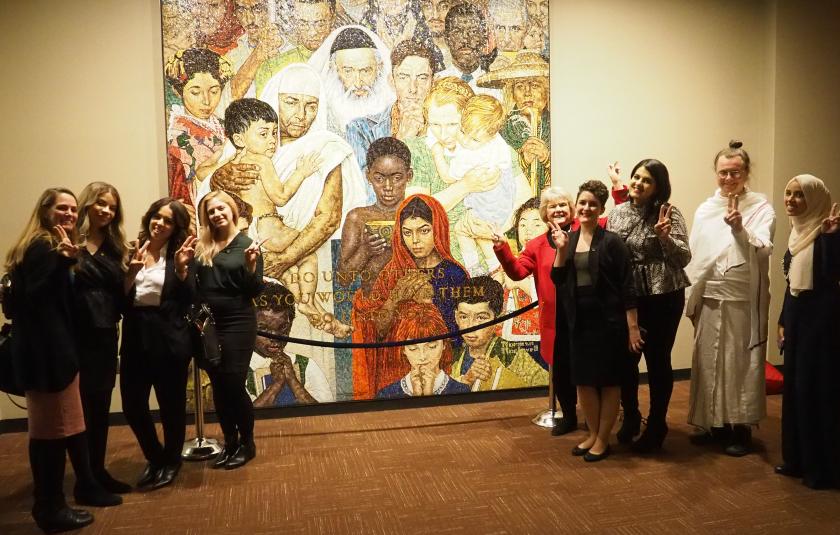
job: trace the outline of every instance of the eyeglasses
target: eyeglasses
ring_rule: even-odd
[[[743,172],[742,170],[721,170],[717,172],[717,176],[722,179],[729,177],[736,179],[740,178]]]

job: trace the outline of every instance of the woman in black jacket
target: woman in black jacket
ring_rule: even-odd
[[[246,389],[246,377],[256,341],[256,311],[253,300],[262,290],[263,265],[259,245],[237,229],[238,211],[234,200],[224,191],[214,191],[204,197],[198,207],[198,216],[202,228],[200,242],[196,250],[196,273],[198,289],[202,301],[209,305],[215,320],[221,348],[221,365],[208,371],[211,382],[216,411],[225,439],[225,447],[212,464],[213,468],[235,469],[242,466],[255,457],[253,403]]]
[[[571,371],[589,431],[589,436],[572,450],[573,455],[582,456],[589,462],[600,461],[609,455],[609,436],[618,414],[620,386],[626,378],[632,364],[629,351],[640,352],[642,345],[637,319],[632,283],[629,251],[620,236],[599,227],[598,221],[608,197],[607,187],[598,181],[587,181],[579,187],[575,209],[581,228],[568,234],[553,222],[549,222],[557,251],[551,276],[557,287],[558,299],[564,308],[571,341]]]
[[[178,200],[163,198],[153,203],[142,218],[142,227],[125,277],[125,289],[128,299],[123,325],[120,378],[123,411],[148,463],[136,485],[140,488],[157,489],[172,483],[181,468],[181,453],[185,439],[186,393],[188,366],[192,351],[188,324],[185,316],[194,297],[192,278],[188,276],[188,265],[193,253],[195,238],[188,235],[190,220],[187,210]],[[159,440],[149,410],[149,395],[153,386],[158,402],[164,437],[163,445]]]
[[[113,478],[105,468],[109,415],[113,388],[116,383],[118,343],[118,327],[123,299],[124,274],[127,255],[123,225],[123,209],[118,191],[112,185],[101,182],[93,182],[85,187],[79,196],[79,215],[76,227],[84,241],[79,251],[74,283],[76,299],[76,330],[79,342],[80,376],[80,390],[88,438],[91,466],[95,477],[109,492],[124,493],[131,491],[131,486]]]
[[[90,512],[68,508],[63,491],[65,457],[68,453],[77,478],[74,494],[77,504],[100,506],[118,505],[123,500],[103,489],[95,479],[90,468],[84,419],[79,388],[79,363],[74,317],[73,269],[79,251],[73,240],[76,236],[77,202],[73,192],[64,188],[50,188],[42,193],[24,231],[7,255],[6,266],[12,281],[11,310],[13,318],[12,337],[12,359],[17,383],[24,388],[27,401],[30,464],[33,476],[34,505],[31,513],[37,525],[47,533],[77,529],[91,523],[94,519]]]

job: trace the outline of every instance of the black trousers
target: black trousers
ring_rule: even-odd
[[[644,349],[642,354],[635,354],[635,363],[621,389],[622,405],[625,415],[639,412],[638,392],[639,378],[638,364],[643,354],[647,365],[650,396],[650,409],[648,417],[648,425],[665,425],[667,411],[673,388],[673,372],[671,362],[671,354],[684,306],[685,296],[684,289],[669,293],[642,297],[637,300],[639,327],[647,332],[643,335]]]
[[[552,381],[555,397],[565,417],[576,418],[577,390],[572,381],[570,359],[570,343],[568,329],[565,317],[559,317],[556,327],[555,345],[553,354]]]
[[[105,470],[104,464],[106,455],[111,400],[116,378],[118,343],[118,331],[114,329],[89,328],[80,333],[80,392],[87,434],[88,446],[91,467],[95,475],[101,475]]]
[[[215,370],[208,373],[211,382],[216,413],[226,441],[236,442],[240,436],[243,442],[253,440],[254,424],[254,413],[253,404],[245,385],[247,371],[231,371]]]
[[[143,453],[148,462],[156,466],[181,463],[181,453],[185,439],[186,413],[186,392],[189,359],[175,359],[168,355],[133,354],[129,357],[124,355],[121,362],[120,382],[124,415],[136,437]],[[163,445],[159,440],[149,408],[149,398],[152,387],[154,388],[159,407],[159,412],[163,430]]]

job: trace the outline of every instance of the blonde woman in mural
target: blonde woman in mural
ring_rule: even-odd
[[[471,97],[466,103],[461,118],[461,125],[455,149],[449,158],[445,157],[443,145],[439,142],[432,146],[432,154],[438,174],[445,183],[451,184],[463,179],[466,172],[474,168],[483,167],[499,171],[501,178],[494,188],[487,191],[467,194],[463,201],[466,210],[462,218],[455,224],[454,229],[465,267],[473,276],[497,271],[500,266],[493,252],[492,238],[495,228],[509,228],[518,191],[528,192],[530,188],[527,182],[517,185],[516,180],[525,180],[520,171],[513,168],[510,148],[498,133],[505,119],[502,105],[493,97],[485,95]]]
[[[217,157],[224,141],[224,129],[214,113],[220,101],[223,87],[232,74],[229,63],[216,53],[206,49],[192,48],[178,52],[169,60],[165,69],[167,81],[183,100],[183,105],[172,105],[167,133],[167,147],[169,190],[171,196],[182,201],[188,206],[195,207],[197,185],[196,168],[210,157]]]

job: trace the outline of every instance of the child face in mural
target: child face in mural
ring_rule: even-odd
[[[297,33],[296,42],[311,51],[315,51],[324,41],[331,31],[334,19],[334,14],[331,10],[327,1],[318,2],[293,0],[293,9],[292,22]]]
[[[276,123],[263,121],[263,118],[252,122],[244,133],[237,133],[233,134],[233,141],[236,146],[241,147],[246,147],[247,152],[272,157],[276,151],[278,127]]]
[[[441,340],[431,342],[404,346],[403,350],[403,354],[410,363],[412,376],[416,372],[432,372],[434,377],[440,370],[439,366],[443,351],[444,342]]]
[[[358,48],[341,50],[335,52],[335,59],[336,71],[345,91],[359,98],[368,96],[378,76],[378,65],[374,48]]]
[[[308,131],[318,112],[318,99],[309,95],[297,94],[281,94],[278,96],[279,102],[278,108],[279,126],[280,135],[284,137],[298,138],[304,135]]]
[[[492,140],[496,133],[488,130],[479,128],[473,131],[461,131],[459,137],[459,143],[465,148],[471,150],[476,150],[491,140]]]
[[[367,177],[373,188],[377,201],[381,208],[388,209],[395,209],[404,198],[406,186],[413,176],[411,169],[407,167],[404,161],[398,157],[391,155],[386,155],[378,158],[368,166]]]
[[[432,134],[446,149],[454,150],[461,127],[461,114],[457,107],[453,102],[442,106],[430,105],[427,112],[429,128]]]
[[[111,192],[104,192],[98,196],[94,204],[89,207],[87,215],[90,227],[100,229],[107,227],[113,220],[117,212],[118,207],[117,202],[114,196]]]
[[[548,100],[548,84],[547,80],[540,78],[528,78],[513,81],[513,95],[516,106],[520,111],[525,112],[532,110],[540,114],[546,108]]]
[[[455,320],[457,325],[460,330],[491,321],[496,317],[491,309],[488,302],[472,303],[462,302],[458,304],[455,314]],[[463,335],[464,342],[471,351],[471,356],[475,358],[483,356],[484,351],[494,334],[495,326],[489,326],[482,329]]]
[[[529,209],[523,211],[517,225],[517,231],[520,244],[524,247],[530,240],[539,236],[547,232],[547,224],[543,222],[537,209]]]
[[[409,217],[401,224],[401,233],[403,241],[419,268],[433,267],[439,263],[440,259],[435,249],[434,240],[434,234],[432,223],[421,218],[417,217]]]
[[[218,105],[221,98],[222,87],[217,79],[207,72],[201,72],[195,74],[184,86],[182,95],[185,109],[192,115],[200,119],[209,119]]]
[[[273,310],[266,307],[257,307],[257,330],[279,335],[287,335],[291,326],[288,312],[280,310]],[[282,341],[262,336],[256,336],[255,349],[262,356],[271,358],[282,354],[286,344]]]

